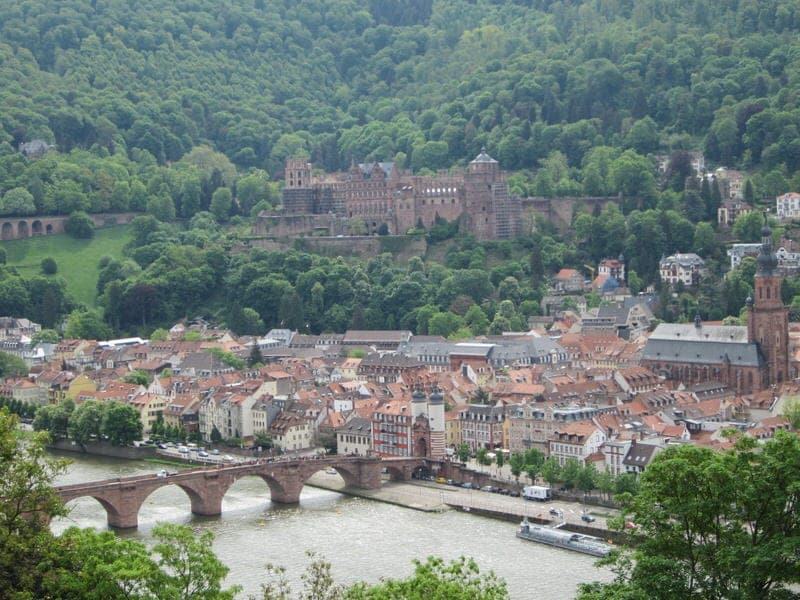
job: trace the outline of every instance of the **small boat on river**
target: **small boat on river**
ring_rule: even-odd
[[[526,519],[521,523],[516,535],[519,538],[579,552],[598,557],[605,557],[610,553],[612,546],[597,537],[567,531],[562,529],[532,524]]]

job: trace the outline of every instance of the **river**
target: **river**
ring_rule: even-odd
[[[196,517],[191,514],[189,499],[179,487],[170,486],[157,490],[145,502],[140,511],[138,530],[120,534],[151,542],[151,528],[159,521],[188,524],[215,533],[214,551],[231,568],[227,583],[242,585],[244,594],[258,594],[260,583],[266,580],[264,566],[268,563],[284,566],[290,579],[298,589],[300,577],[308,562],[305,552],[311,550],[329,560],[336,580],[342,584],[363,580],[374,582],[383,577],[404,577],[413,571],[412,559],[434,555],[449,559],[464,555],[474,558],[484,572],[491,570],[506,580],[512,599],[560,600],[573,597],[579,582],[612,579],[609,571],[595,567],[592,557],[516,539],[514,524],[457,512],[427,513],[305,486],[299,506],[271,505],[267,485],[259,478],[249,477],[238,481],[230,488],[223,501],[223,514],[218,517]],[[115,477],[151,473],[162,468],[143,461],[128,461],[69,455],[73,462],[56,484],[76,483]],[[70,503],[70,518],[55,520],[52,526],[56,534],[71,525],[104,529],[107,522],[103,508],[94,499],[79,499]]]

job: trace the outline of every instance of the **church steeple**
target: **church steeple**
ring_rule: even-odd
[[[778,268],[778,259],[773,249],[772,236],[765,212],[761,247],[757,260],[757,267],[754,283],[754,298],[748,302],[748,338],[751,343],[757,343],[765,364],[766,384],[779,384],[788,377],[788,310],[783,304],[781,296],[781,287],[783,278]]]
[[[773,250],[772,241],[772,233],[767,220],[767,214],[764,212],[764,224],[761,231],[762,237],[762,242],[759,254],[757,260],[757,274],[764,275],[771,275],[778,268],[778,260],[776,255]]]

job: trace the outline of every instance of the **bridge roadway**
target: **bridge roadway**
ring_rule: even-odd
[[[399,458],[383,459],[375,457],[347,456],[269,460],[263,459],[234,465],[184,470],[161,478],[156,474],[112,479],[55,487],[64,503],[82,497],[93,497],[105,508],[109,526],[120,529],[138,527],[138,512],[147,497],[157,489],[170,485],[179,486],[190,498],[192,514],[207,516],[221,515],[223,497],[230,486],[241,477],[254,476],[262,478],[269,487],[272,501],[279,503],[297,503],[304,485],[313,474],[321,470],[333,468],[341,475],[347,486],[363,489],[378,489],[381,485],[384,468],[394,481],[408,481],[415,469],[433,465],[436,461],[420,458]]]

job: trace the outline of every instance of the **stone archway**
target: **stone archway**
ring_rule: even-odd
[[[43,233],[43,225],[41,221],[39,220],[34,220],[31,225],[32,233],[35,236],[42,235]]]
[[[428,440],[424,437],[419,437],[415,442],[415,451],[414,456],[423,457],[428,457]]]
[[[10,240],[14,238],[14,228],[12,223],[8,222],[4,222],[2,225],[1,236],[3,240]]]
[[[46,226],[45,233],[46,231],[46,235],[50,235],[54,233],[54,229],[52,224],[48,223]]]
[[[27,221],[19,221],[17,228],[18,234],[18,238],[25,238],[29,237],[29,227]]]

